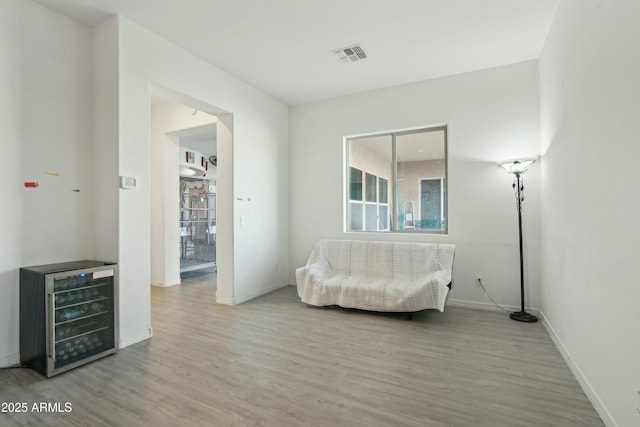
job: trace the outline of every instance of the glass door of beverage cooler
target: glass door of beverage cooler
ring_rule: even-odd
[[[96,271],[86,270],[54,274],[47,278],[47,317],[48,321],[47,334],[47,372],[52,373],[59,373],[103,356],[108,352],[115,352],[118,337],[116,323],[115,267],[109,265],[109,268]]]

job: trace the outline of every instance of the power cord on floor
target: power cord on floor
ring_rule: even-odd
[[[484,293],[491,302],[498,308],[504,312],[509,312],[512,310],[507,310],[505,309],[495,302],[486,289],[482,281],[482,278],[478,277],[476,279],[477,282],[480,286]]]

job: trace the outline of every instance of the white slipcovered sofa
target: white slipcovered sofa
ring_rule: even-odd
[[[445,244],[337,240],[320,240],[311,253],[305,266],[296,269],[296,278],[298,294],[304,303],[316,306],[336,305],[344,307],[386,312],[414,312],[427,309],[437,309],[442,312],[451,286],[455,244]]]

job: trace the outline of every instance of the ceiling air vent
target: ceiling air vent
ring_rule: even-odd
[[[345,62],[354,62],[366,59],[367,55],[358,43],[354,45],[334,50],[333,49],[333,53],[338,57],[340,61]]]

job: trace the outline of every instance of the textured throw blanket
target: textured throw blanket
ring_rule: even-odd
[[[454,244],[445,244],[335,240],[321,240],[316,245],[309,257],[306,265],[296,270],[296,278],[298,293],[303,302],[315,306],[338,305],[343,307],[356,308],[374,311],[411,312],[427,309],[436,309],[443,311],[452,278],[452,271],[455,248]]]

